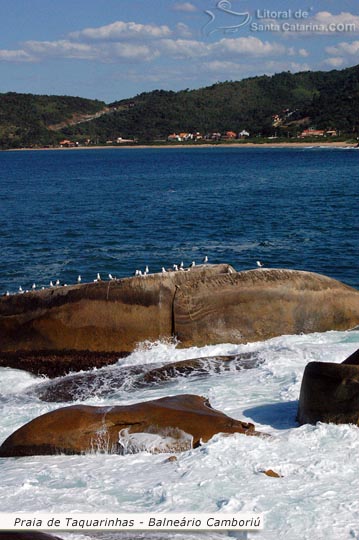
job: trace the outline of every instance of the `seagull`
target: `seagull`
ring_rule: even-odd
[[[260,261],[256,261],[256,263],[259,268],[263,267],[263,263]]]
[[[51,280],[49,284],[51,286],[49,287],[54,287],[52,280]]]
[[[162,269],[162,273],[167,273],[167,271],[163,266]]]
[[[97,273],[97,279],[96,277],[97,281],[101,281],[101,277],[99,273]]]
[[[189,267],[190,268],[192,268],[196,266],[195,260],[194,262],[193,260]]]
[[[82,277],[81,279],[81,275],[78,275],[77,282],[80,283],[81,283]]]
[[[179,265],[175,264],[173,266],[174,271],[178,271],[178,266]]]
[[[36,289],[36,285],[34,282],[32,285],[32,290],[35,290]]]
[[[55,283],[56,286],[60,286],[60,281],[58,278]]]
[[[10,292],[8,291],[7,290],[5,296],[10,296]]]
[[[184,264],[182,260],[179,267],[181,268],[179,269],[182,269],[184,268]]]
[[[19,290],[18,288],[19,293],[23,293],[24,292],[21,286],[19,286]]]
[[[139,271],[140,270],[136,269],[134,275],[137,276],[139,275]]]
[[[144,275],[147,275],[149,273],[149,269],[148,265],[146,265],[144,273]]]
[[[209,263],[208,262],[208,256],[206,255],[203,260],[203,264]]]
[[[110,280],[113,280],[114,279],[111,273],[109,273],[108,276]]]

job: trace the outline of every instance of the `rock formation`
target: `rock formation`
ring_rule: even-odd
[[[121,354],[132,352],[139,342],[177,336],[183,346],[199,346],[224,342],[240,343],[261,340],[284,334],[291,334],[349,329],[359,324],[359,291],[327,277],[307,272],[263,268],[236,273],[228,264],[198,266],[188,271],[180,271],[63,287],[14,295],[0,298],[0,359],[6,353],[21,351],[22,355],[41,351],[46,358],[46,351],[58,352],[60,358],[67,351],[117,352]]]
[[[253,424],[233,419],[212,408],[204,397],[193,395],[179,395],[131,405],[110,407],[98,407],[79,405],[61,408],[36,418],[20,428],[7,438],[0,448],[0,457],[43,455],[63,453],[68,454],[80,454],[94,451],[101,452],[122,453],[128,443],[131,453],[137,443],[140,450],[146,447],[146,440],[149,441],[151,451],[177,451],[198,446],[202,441],[206,442],[217,433],[243,433],[249,435],[258,435]]]
[[[301,387],[297,419],[300,424],[321,422],[342,424],[340,423],[351,423],[359,425],[359,349],[341,364],[318,362],[310,362],[306,367],[304,373]]]
[[[256,367],[262,362],[257,353],[243,353],[235,355],[199,358],[180,361],[159,366],[134,366],[109,368],[80,373],[75,373],[39,384],[29,389],[29,393],[34,393],[42,400],[52,402],[64,402],[87,399],[94,396],[103,397],[110,395],[119,390],[129,391],[144,387],[149,387],[167,382],[181,376],[204,376],[214,372],[218,373],[231,370],[251,369]]]

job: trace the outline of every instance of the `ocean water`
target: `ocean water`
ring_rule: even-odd
[[[322,273],[359,287],[357,267],[359,225],[358,208],[358,185],[359,151],[352,149],[254,149],[235,148],[173,149],[110,149],[98,150],[9,152],[0,154],[0,253],[1,259],[0,292],[29,288],[34,282],[39,286],[48,286],[50,281],[58,279],[63,283],[74,283],[79,273],[85,281],[92,281],[98,272],[106,278],[109,272],[118,277],[128,276],[137,268],[144,269],[147,264],[152,272],[182,261],[187,265],[193,260],[200,262],[206,254],[211,262],[229,262],[239,270],[253,268],[259,258],[266,266],[302,269]]]
[[[257,259],[272,267],[298,268],[324,273],[358,288],[358,193],[357,178],[359,153],[351,150],[298,149],[211,149],[115,150],[0,153],[0,254],[1,260],[0,291],[44,285],[55,278],[71,284],[80,273],[84,280],[92,280],[98,273],[124,276],[148,264],[153,271],[182,260],[187,263],[207,255],[211,262],[230,262],[238,269],[253,268]],[[175,343],[140,344],[135,352],[113,365],[101,369],[114,379],[123,368],[158,365],[196,357],[256,352],[262,361],[255,369],[179,377],[166,383],[139,388],[109,384],[108,389],[74,401],[94,405],[124,405],[171,395],[190,393],[206,396],[214,407],[235,418],[255,423],[257,430],[272,434],[272,439],[218,435],[203,446],[180,453],[176,462],[166,462],[167,454],[152,454],[142,440],[140,452],[121,455],[50,456],[0,459],[0,507],[2,511],[85,512],[264,512],[265,530],[236,537],[251,540],[359,540],[359,431],[355,426],[318,424],[298,427],[295,419],[302,375],[308,361],[341,362],[359,348],[359,331],[334,332],[285,336],[262,342],[241,345],[227,344],[178,350]],[[20,426],[39,415],[64,405],[40,401],[37,391],[49,381],[16,369],[0,368],[0,443]],[[237,536],[227,533],[169,534],[57,533],[62,539],[143,540],[218,540]],[[269,478],[260,471],[273,468],[283,478]]]

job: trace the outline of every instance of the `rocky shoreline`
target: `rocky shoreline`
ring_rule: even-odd
[[[205,376],[211,373],[256,368],[263,360],[255,353],[199,358],[160,365],[117,367],[115,376],[110,365],[132,352],[141,341],[178,338],[183,347],[222,343],[244,343],[263,340],[279,335],[351,329],[359,324],[359,291],[325,276],[301,271],[263,268],[238,273],[230,265],[201,265],[190,271],[174,272],[55,288],[0,298],[0,326],[1,336],[0,365],[21,369],[55,378],[37,386],[32,390],[41,400],[59,403],[107,395],[113,389],[131,390],[170,382],[177,377]],[[130,453],[144,449],[154,452],[178,452],[197,447],[218,433],[266,436],[256,431],[254,425],[231,418],[212,408],[206,397],[190,394],[182,394],[124,406],[96,407],[81,405],[62,407],[33,419],[9,436],[0,446],[0,457],[58,454],[80,454],[89,452]],[[311,362],[305,370],[299,403],[298,422],[351,422],[359,425],[359,357],[357,351],[342,364]]]

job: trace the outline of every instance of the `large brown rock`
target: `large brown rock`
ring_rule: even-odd
[[[19,351],[64,351],[68,350],[129,353],[139,342],[177,336],[182,346],[203,345],[225,342],[239,343],[266,339],[280,335],[332,330],[344,330],[359,325],[359,291],[327,277],[307,272],[273,269],[259,269],[237,273],[228,265],[203,265],[185,272],[175,272],[64,287],[0,298],[0,353]]]
[[[69,454],[79,454],[94,451],[117,453],[122,449],[119,443],[119,435],[132,444],[134,434],[159,435],[170,440],[166,447],[166,451],[188,449],[189,445],[195,447],[199,445],[201,441],[206,442],[217,433],[243,433],[249,435],[257,435],[253,424],[233,419],[212,408],[204,397],[193,395],[179,395],[131,405],[110,407],[98,407],[79,405],[61,408],[36,418],[20,428],[4,441],[0,449],[0,457],[43,455],[62,453]],[[159,442],[158,450],[164,449]]]
[[[300,424],[311,423],[313,424],[319,421],[327,423],[351,423],[359,425],[359,366],[356,362],[358,358],[358,351],[341,364],[318,362],[310,362],[305,369],[301,386],[297,418]]]
[[[214,274],[228,272],[229,265],[210,265],[196,267],[190,271],[159,274],[108,281],[103,281],[66,287],[59,287],[0,298],[0,352],[10,351],[55,351],[74,350],[108,352],[132,352],[138,343],[146,340],[155,341],[161,338],[170,338],[174,333],[173,301],[178,287],[187,282],[194,282],[205,279]]]
[[[174,303],[175,323],[175,332],[183,346],[202,345],[224,342],[236,343],[269,339],[278,335],[322,332],[335,329],[344,330],[352,328],[358,324],[359,316],[359,291],[330,278],[313,273],[293,270],[261,269],[224,275],[211,276],[195,283],[181,286],[176,295]]]

